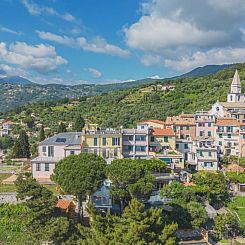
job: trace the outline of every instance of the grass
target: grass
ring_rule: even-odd
[[[0,193],[12,192],[16,192],[16,186],[13,184],[0,184]]]
[[[241,223],[243,225],[245,225],[245,197],[238,196],[237,198],[236,196],[228,206],[230,210],[238,215]]]
[[[56,195],[59,195],[60,193],[57,189],[57,185],[42,185],[51,191]]]
[[[11,176],[12,174],[5,173],[7,174],[3,173],[5,174],[0,174],[0,185],[1,183],[1,182]]]

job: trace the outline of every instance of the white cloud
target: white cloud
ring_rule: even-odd
[[[114,56],[118,56],[124,58],[128,57],[130,54],[131,53],[127,50],[121,49],[120,47],[107,43],[106,40],[98,36],[89,42],[83,37],[78,38],[78,42],[80,47],[85,50],[97,53],[101,53],[108,54]]]
[[[98,78],[102,77],[102,73],[96,69],[94,68],[86,68],[85,70],[89,72],[92,76],[94,78]]]
[[[16,35],[22,35],[22,33],[20,32],[18,32],[6,27],[0,26],[0,31],[5,32]]]
[[[244,46],[245,34],[245,21],[244,17],[245,7],[245,0],[202,0],[204,1],[188,0],[188,4],[185,0],[144,0],[141,6],[141,17],[134,23],[124,29],[126,43],[129,47],[139,51],[140,61],[146,66],[168,66],[175,70],[187,70],[196,66],[210,64],[230,63],[243,61],[242,56],[236,55],[237,50]],[[227,58],[221,57],[226,49]]]
[[[150,76],[149,78],[154,79],[161,79],[163,78],[158,75],[152,75],[154,76]]]
[[[126,37],[126,41],[128,46],[146,51],[160,51],[165,48],[172,48],[179,45],[197,45],[200,47],[206,47],[215,44],[215,45],[219,43],[223,40],[227,38],[225,32],[216,30],[202,30],[198,28],[194,25],[189,22],[183,21],[179,21],[168,19],[163,17],[155,16],[143,16],[138,22],[132,25],[129,29],[125,29]]]
[[[50,32],[36,31],[41,39],[46,40],[52,41],[57,43],[70,46],[75,45],[76,45],[76,41],[72,38],[70,38],[66,36],[62,36],[51,33]]]
[[[212,49],[205,52],[199,51],[196,52],[190,56],[181,57],[180,59],[176,60],[172,60],[168,59],[164,61],[162,61],[166,66],[170,67],[175,70],[184,71],[188,71],[194,68],[211,64],[228,64],[240,62],[244,62],[245,60],[245,48],[223,48],[221,49]]]
[[[36,31],[41,39],[46,40],[52,41],[57,43],[69,46],[74,47],[80,48],[86,51],[90,51],[90,52],[107,54],[112,56],[116,56],[124,58],[128,57],[130,54],[130,52],[112,44],[107,43],[107,41],[101,37],[98,36],[90,41],[88,41],[85,37],[71,38],[73,37],[62,36],[48,32],[38,31]]]
[[[7,76],[27,76],[29,73],[26,71],[20,68],[15,67],[4,64],[0,64],[0,74],[4,76],[4,77]]]
[[[75,21],[75,17],[72,15],[68,13],[66,13],[62,14],[58,12],[54,9],[50,7],[42,6],[39,5],[30,0],[21,0],[21,2],[23,5],[31,15],[38,16],[44,14],[52,16],[56,16],[62,19],[70,22],[74,22]]]
[[[40,73],[45,73],[57,70],[60,65],[65,65],[69,62],[62,57],[57,55],[54,47],[52,46],[41,44],[35,46],[29,45],[23,42],[17,42],[8,46],[10,47],[8,49],[6,43],[2,42],[0,44],[0,58],[9,64],[13,64],[25,69],[30,69],[36,71]]]

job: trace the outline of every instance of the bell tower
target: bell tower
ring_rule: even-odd
[[[227,102],[244,102],[245,98],[244,100],[244,94],[242,94],[241,88],[241,84],[239,75],[237,70],[236,70],[234,75],[233,78],[230,90],[230,93],[228,93],[227,98]]]

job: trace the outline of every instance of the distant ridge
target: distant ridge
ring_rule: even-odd
[[[14,84],[25,85],[29,85],[34,84],[34,83],[27,79],[19,76],[8,76],[6,77],[0,78],[0,83],[7,83]]]
[[[203,76],[217,73],[219,71],[229,67],[236,64],[225,64],[221,65],[207,65],[202,67],[198,67],[194,69],[189,72],[186,73],[179,76],[177,76],[177,78],[194,77]]]

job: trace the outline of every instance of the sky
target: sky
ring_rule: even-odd
[[[0,76],[18,75],[29,79],[34,82],[44,84],[48,83],[69,84],[93,83],[100,84],[135,80],[148,77],[161,78],[170,77],[187,72],[197,67],[212,64],[229,64],[245,61],[245,0],[91,0],[0,0]]]

